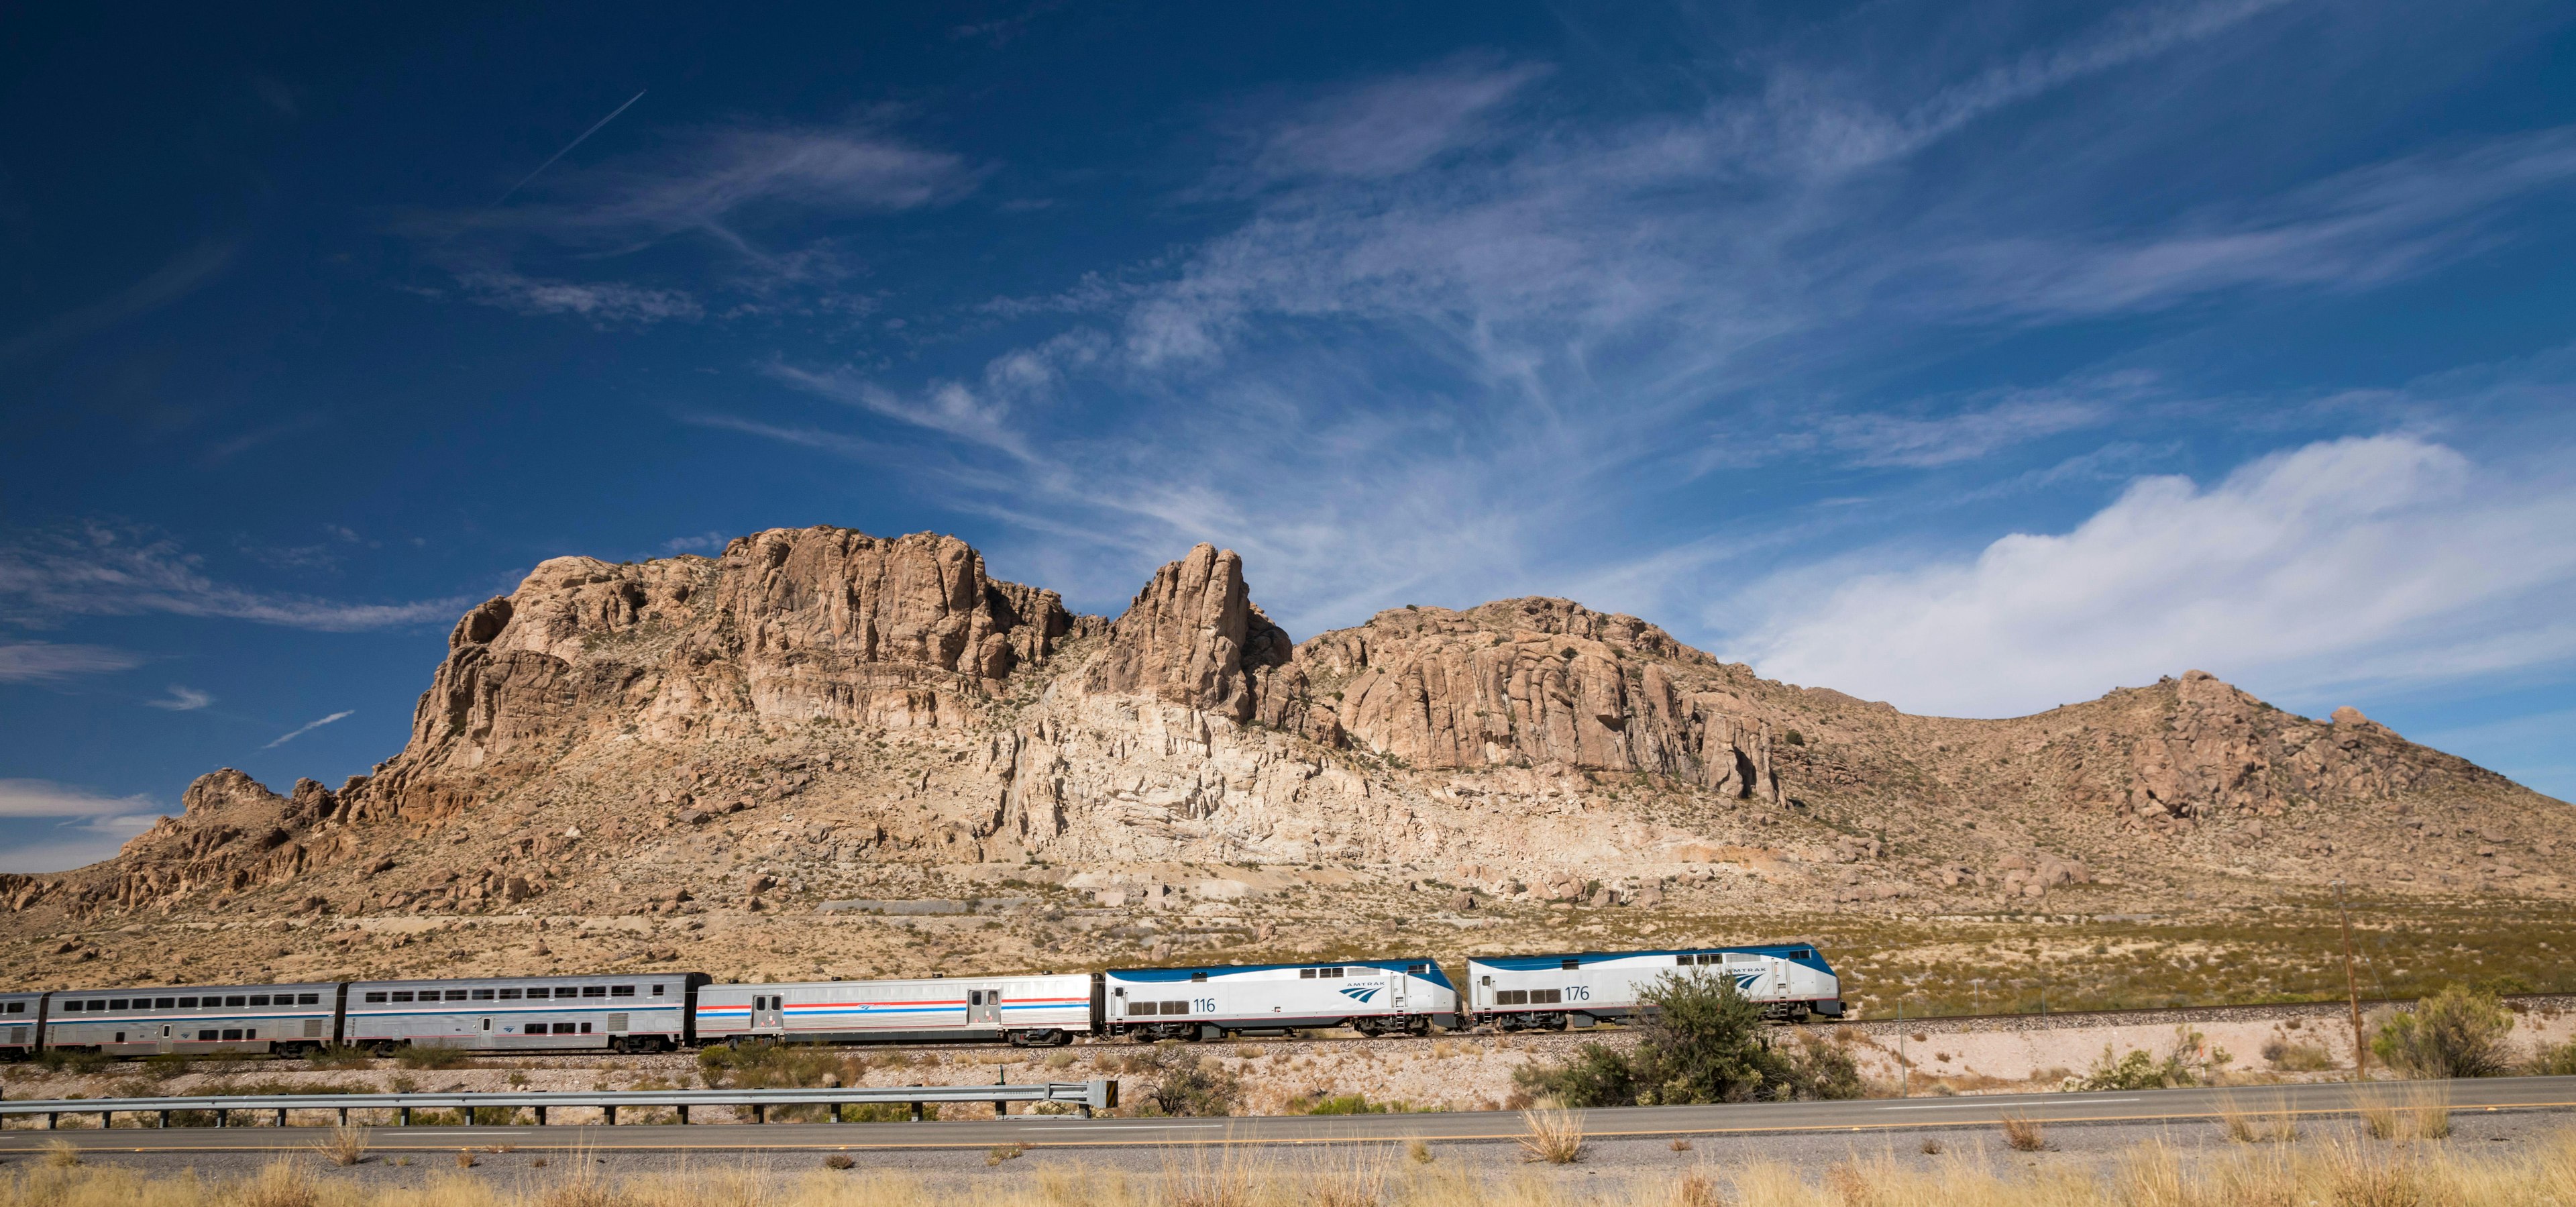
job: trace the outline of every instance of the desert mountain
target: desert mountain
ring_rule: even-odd
[[[102,864],[55,875],[0,877],[0,928],[62,962],[100,951],[74,932],[254,919],[799,917],[1018,893],[1036,909],[1194,905],[1268,941],[1245,897],[1411,891],[1414,912],[1465,918],[1492,902],[1701,900],[1940,912],[2259,898],[2349,880],[2423,896],[2566,894],[2555,868],[2576,827],[2566,806],[2343,709],[2324,722],[2283,712],[2199,671],[2030,717],[1984,722],[1914,716],[1830,690],[1766,681],[1639,620],[1548,597],[1396,610],[1296,644],[1253,603],[1238,556],[1203,544],[1156,573],[1115,621],[1070,614],[1055,592],[991,578],[971,546],[929,533],[887,539],[824,526],[740,537],[720,555],[625,563],[558,557],[458,621],[401,753],[335,789],[304,779],[282,796],[227,768],[189,787],[184,808]],[[1123,940],[1047,931],[1039,947],[1075,961]],[[246,973],[290,952],[210,949],[205,962]],[[678,958],[649,925],[619,959]],[[888,970],[933,958],[917,949],[876,962]]]

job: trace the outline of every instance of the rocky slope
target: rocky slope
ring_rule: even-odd
[[[1330,901],[1409,892],[1407,913],[1467,921],[1496,902],[1696,900],[1703,907],[1894,901],[1913,911],[2037,907],[2079,893],[2091,908],[2302,892],[2342,878],[2401,894],[2566,894],[2554,870],[2576,829],[2566,806],[2343,710],[2324,722],[2281,712],[2199,671],[2026,718],[1983,722],[1911,716],[1832,691],[1766,681],[1637,620],[1550,598],[1395,611],[1296,644],[1252,602],[1239,557],[1204,545],[1159,571],[1115,622],[1070,614],[1053,592],[990,578],[975,550],[952,538],[815,528],[744,536],[720,555],[624,564],[557,558],[459,620],[399,755],[335,789],[301,780],[282,796],[228,769],[192,784],[184,809],[102,864],[57,875],[0,877],[0,927],[52,963],[143,958],[150,945],[101,943],[102,928],[208,925],[207,919],[695,918],[694,929],[611,949],[619,960],[695,955],[707,913],[750,935],[762,917],[948,910],[981,891],[1050,917],[1001,928],[1027,952],[1102,952],[1173,939],[1066,923],[1064,910],[1187,906],[1230,922],[1218,945],[1273,941],[1262,920],[1331,915]],[[887,933],[879,968],[919,965],[976,941]],[[208,948],[207,964],[249,971],[293,952]],[[539,939],[510,958],[539,965],[553,952]]]

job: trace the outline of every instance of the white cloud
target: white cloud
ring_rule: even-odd
[[[1472,142],[1483,130],[1482,117],[1549,70],[1538,64],[1497,64],[1485,59],[1469,59],[1328,91],[1262,131],[1249,171],[1256,177],[1275,180],[1306,176],[1372,178],[1407,173],[1443,153]]]
[[[202,690],[174,684],[168,688],[169,698],[145,701],[147,706],[170,711],[192,711],[208,707],[215,699],[211,694]]]
[[[1885,548],[1775,577],[1745,595],[1762,616],[1729,651],[1771,676],[1832,687],[1914,711],[1984,716],[2024,714],[2195,667],[2280,694],[2432,680],[2576,658],[2576,628],[2539,603],[2576,585],[2576,484],[2560,479],[2513,481],[2443,445],[2403,435],[2321,442],[2253,462],[2206,489],[2182,477],[2145,478],[2069,533],[2006,535],[1968,561],[1936,561],[1894,571],[1867,571],[1898,556]]]
[[[264,745],[261,749],[272,749],[285,744],[305,734],[353,715],[354,709],[334,713],[306,724],[275,739]]]
[[[84,788],[38,779],[12,778],[0,780],[0,818],[86,818],[157,815],[158,806],[146,795],[109,797]]]
[[[612,282],[582,283],[532,278],[506,270],[485,269],[457,273],[457,282],[473,301],[527,315],[568,314],[605,323],[693,319],[703,316],[703,306],[687,292]]]
[[[90,645],[23,642],[0,644],[0,682],[28,682],[45,681],[80,675],[121,671],[141,665],[144,660],[141,656],[114,648]]]
[[[262,593],[213,581],[202,570],[200,557],[184,552],[176,543],[102,525],[92,525],[76,532],[45,534],[0,547],[0,611],[28,616],[168,614],[236,619],[324,631],[353,631],[447,621],[471,601],[461,598],[393,604],[343,604],[294,595]]]

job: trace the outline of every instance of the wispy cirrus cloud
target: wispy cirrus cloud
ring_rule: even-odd
[[[238,245],[228,241],[208,241],[185,250],[136,283],[104,299],[61,314],[0,341],[0,364],[90,334],[173,303],[221,275],[233,263]]]
[[[145,658],[131,652],[104,646],[39,642],[0,643],[0,682],[42,682],[82,675],[118,672],[142,665]]]
[[[263,592],[219,582],[204,572],[202,560],[172,541],[129,529],[92,525],[75,530],[33,535],[0,547],[0,612],[38,620],[71,615],[131,615],[151,613],[233,619],[324,631],[353,631],[446,621],[470,601],[463,597],[387,604],[339,603],[296,594]]]
[[[301,736],[355,714],[353,709],[330,714],[305,724],[264,744],[261,749],[273,749],[288,743]]]
[[[34,873],[67,870],[113,856],[125,842],[152,826],[164,814],[160,805],[145,795],[114,797],[86,788],[38,779],[0,779],[0,846],[0,872]]]
[[[145,701],[146,706],[173,712],[195,711],[207,707],[213,703],[215,698],[212,694],[199,689],[173,684],[168,687],[168,697]]]

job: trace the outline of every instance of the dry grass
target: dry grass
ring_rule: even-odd
[[[471,1149],[459,1149],[455,1155],[455,1165],[459,1168],[467,1169],[474,1168],[478,1163],[477,1159]]]
[[[48,1140],[43,1149],[45,1165],[52,1168],[70,1168],[82,1165],[82,1157],[78,1148],[68,1141],[59,1139]]]
[[[2108,1160],[2054,1159],[2032,1165],[1971,1150],[1923,1161],[1861,1151],[1821,1169],[1766,1160],[1723,1168],[1701,1163],[1621,1177],[1606,1169],[1592,1178],[1547,1169],[1488,1174],[1456,1161],[1408,1167],[1391,1144],[1340,1144],[1281,1157],[1260,1149],[1199,1149],[1180,1154],[1158,1179],[1061,1164],[944,1187],[899,1175],[836,1178],[819,1170],[767,1175],[741,1170],[613,1178],[587,1153],[514,1180],[444,1170],[401,1182],[370,1183],[305,1157],[229,1181],[187,1172],[155,1177],[112,1165],[55,1166],[33,1161],[0,1167],[0,1207],[1306,1207],[2026,1207],[2568,1207],[2576,1202],[2576,1128],[2502,1145],[2389,1144],[2341,1133],[2309,1143],[2205,1148],[2156,1140],[2133,1146]]]
[[[2356,1110],[2371,1138],[2400,1141],[2442,1139],[2452,1134],[2448,1087],[2436,1082],[2416,1082],[2393,1087],[2374,1087],[2357,1092]]]
[[[366,1160],[370,1146],[370,1136],[367,1128],[344,1125],[332,1127],[326,1137],[313,1145],[314,1149],[335,1165],[344,1167],[356,1165]]]
[[[989,1147],[986,1158],[986,1165],[995,1166],[1022,1156],[1026,1150],[1024,1146],[1017,1144],[1002,1144]]]
[[[2043,1151],[2047,1146],[2043,1127],[2038,1121],[2017,1113],[2008,1113],[2001,1118],[2001,1129],[2006,1145],[2014,1151],[2027,1152]]]
[[[855,1159],[845,1153],[836,1153],[827,1156],[823,1163],[827,1169],[836,1170],[847,1170],[853,1168],[856,1164]]]
[[[2302,1132],[2284,1097],[2275,1095],[2266,1106],[2250,1103],[2240,1095],[2231,1093],[2222,1097],[2220,1102],[2221,1128],[2231,1141],[2250,1144],[2285,1142],[2298,1139]]]
[[[1406,1152],[1409,1159],[1417,1164],[1429,1164],[1436,1158],[1426,1140],[1417,1137],[1409,1139],[1406,1143]]]
[[[1525,1111],[1525,1131],[1519,1142],[1526,1161],[1541,1161],[1556,1165],[1571,1164],[1581,1159],[1586,1149],[1585,1134],[1579,1117],[1573,1112],[1557,1105],[1537,1105]]]

